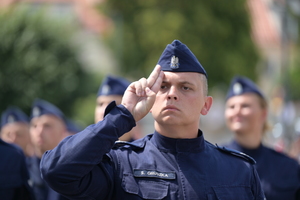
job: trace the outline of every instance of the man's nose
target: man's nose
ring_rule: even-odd
[[[234,112],[233,112],[235,115],[240,113],[241,111],[241,107],[239,106],[235,106],[234,108]]]
[[[178,93],[177,95],[178,92],[176,88],[174,87],[170,87],[170,89],[168,93],[168,97],[167,97],[169,100],[174,99],[174,100],[178,100]]]
[[[44,127],[42,126],[37,126],[35,129],[36,134],[40,136],[43,132],[44,131]]]

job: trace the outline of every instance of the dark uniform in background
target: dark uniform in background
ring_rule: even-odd
[[[32,190],[28,184],[29,176],[27,168],[23,151],[17,145],[11,144],[5,142],[0,139],[0,200],[31,200],[35,199],[33,195]]]
[[[261,184],[265,194],[267,200],[283,200],[287,199],[289,200],[300,199],[300,167],[296,160],[292,159],[286,155],[282,153],[276,151],[264,145],[262,141],[258,147],[254,148],[248,148],[244,147],[235,140],[224,146],[240,151],[249,155],[254,158],[257,162],[255,166],[261,180]],[[227,99],[231,98],[238,95],[242,95],[252,93],[257,95],[265,100],[265,97],[255,84],[249,79],[245,77],[235,77],[232,81],[227,95]]]
[[[23,137],[27,139],[23,134],[28,134],[29,137],[29,131],[25,132],[21,131],[25,127],[28,129],[29,118],[22,110],[15,106],[11,106],[1,113],[1,135],[11,142],[9,143],[16,142],[15,144],[11,144],[7,143],[0,139],[0,200],[25,200],[34,199],[32,189],[29,185],[29,175],[26,163],[25,155],[21,146],[25,147],[26,141],[21,141]],[[12,126],[11,125],[15,126],[13,131],[11,130]],[[5,127],[5,137],[3,133]],[[20,143],[20,146],[16,145]]]
[[[35,156],[33,156],[29,159],[28,166],[32,184],[33,190],[37,200],[62,200],[67,199],[50,188],[46,182],[42,179],[40,170],[40,166],[41,156],[38,154],[43,153],[43,150],[39,149],[42,147],[35,145],[36,150],[38,150]],[[68,130],[68,126],[66,124],[66,119],[62,111],[54,105],[47,101],[40,99],[36,99],[33,103],[32,107],[31,120],[31,126],[34,126],[33,122],[32,122],[34,118],[38,118],[45,115],[53,116],[65,123],[66,134],[69,134],[67,128]],[[58,137],[58,136],[53,133],[52,137]],[[50,125],[46,123],[45,126],[50,126]],[[33,135],[31,132],[31,136],[34,137]],[[48,127],[44,127],[45,130]],[[45,137],[44,140],[48,140]],[[44,143],[47,142],[48,141],[44,141]],[[62,134],[64,133],[59,133]]]
[[[186,139],[169,138],[156,131],[152,134],[131,143],[125,142],[116,142],[121,135],[132,129],[135,125],[134,115],[122,104],[117,106],[114,102],[106,107],[104,120],[89,126],[81,132],[66,138],[54,149],[46,152],[42,157],[41,168],[43,177],[53,189],[72,199],[112,199],[116,200],[159,199],[184,199],[188,200],[195,199],[222,199],[233,200],[250,199],[263,200],[264,196],[257,173],[253,165],[253,159],[238,152],[233,152],[213,145],[206,141],[201,130],[193,133],[196,138]],[[206,76],[206,72],[199,62],[187,47],[176,39],[172,44],[168,44],[159,61],[163,71],[169,71],[174,74],[184,72],[192,72],[193,77],[199,74],[199,78]],[[148,79],[148,86],[156,92],[161,84],[160,80],[162,73],[157,66]],[[132,87],[137,87],[143,80],[133,83]],[[155,79],[155,83],[151,86],[151,82]],[[197,119],[194,123],[198,124]]]

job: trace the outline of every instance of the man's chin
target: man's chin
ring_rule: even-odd
[[[230,129],[234,132],[243,134],[242,133],[244,132],[244,127],[240,125],[236,125],[238,126],[234,126]]]

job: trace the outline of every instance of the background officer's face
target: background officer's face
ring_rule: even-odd
[[[228,99],[226,103],[225,113],[226,123],[229,129],[234,132],[243,134],[247,132],[253,134],[257,132],[257,130],[261,131],[266,120],[266,109],[263,109],[260,103],[260,99],[256,94],[252,93],[245,93],[245,94],[234,96]]]
[[[67,134],[66,127],[63,121],[57,117],[53,115],[41,115],[43,116],[33,118],[31,121],[30,131],[32,142],[36,149],[40,150],[42,154],[43,153],[47,150],[48,150],[52,149],[58,145],[58,144],[66,135]]]
[[[123,96],[117,95],[109,95],[107,96],[99,96],[96,101],[95,116],[95,123],[96,123],[102,120],[104,116],[105,108],[106,110],[107,105],[113,101],[116,101],[117,106],[118,105],[121,103],[122,97]]]
[[[19,145],[24,151],[26,147],[31,141],[30,138],[29,130],[29,126],[27,123],[19,122],[15,122],[13,123],[9,123],[2,127],[1,132],[1,139],[6,142],[11,143],[12,143]]]

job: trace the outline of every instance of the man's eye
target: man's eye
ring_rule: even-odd
[[[167,87],[163,85],[159,88],[164,89]]]
[[[248,104],[244,104],[243,103],[242,108],[247,108],[251,106]]]
[[[226,108],[229,109],[234,109],[235,106],[233,105],[227,105]]]
[[[187,87],[183,87],[184,90],[189,90],[191,88]]]

